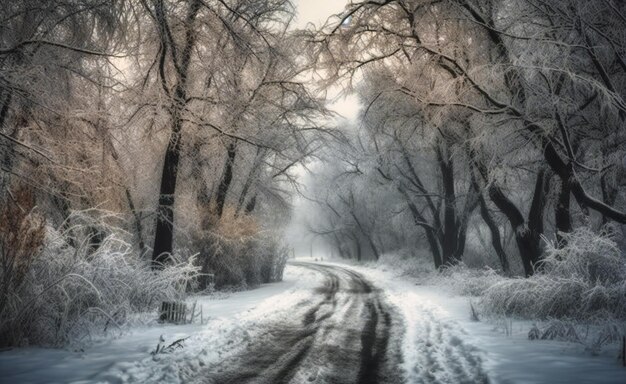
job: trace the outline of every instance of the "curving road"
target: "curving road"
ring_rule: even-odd
[[[308,383],[331,384],[399,384],[403,383],[430,384],[486,384],[490,381],[483,368],[480,353],[464,341],[465,333],[458,325],[448,320],[422,300],[415,298],[408,301],[399,301],[392,291],[388,297],[362,275],[350,269],[334,265],[294,262],[289,265],[310,269],[320,275],[323,283],[298,304],[290,306],[288,316],[281,316],[281,321],[268,323],[251,341],[242,352],[203,369],[190,382],[218,384],[276,384],[283,383],[304,384]],[[391,305],[390,300],[403,308]]]
[[[387,304],[378,290],[360,274],[341,267],[295,262],[290,265],[312,269],[323,276],[323,285],[315,290],[315,298],[293,310],[292,321],[269,326],[260,340],[241,354],[233,357],[203,372],[201,382],[227,384],[260,383],[331,383],[335,384],[404,383],[403,375],[398,367],[401,362],[400,344],[403,328],[391,305]]]

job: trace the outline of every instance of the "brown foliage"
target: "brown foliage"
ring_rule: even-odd
[[[200,232],[208,231],[217,236],[229,240],[241,240],[259,235],[260,227],[255,217],[248,215],[241,214],[237,215],[235,207],[231,205],[226,205],[223,210],[221,217],[218,217],[213,206],[208,206],[204,209],[200,208],[199,211],[204,211],[200,226],[201,226]]]
[[[20,286],[33,261],[39,253],[43,245],[45,237],[45,218],[34,211],[35,201],[32,190],[28,187],[20,186],[12,195],[12,199],[8,199],[0,213],[0,288],[2,292],[0,299],[0,314],[4,309],[8,294]]]
[[[203,213],[199,229],[193,235],[194,250],[199,253],[198,262],[202,269],[200,273],[213,275],[211,281],[217,289],[229,286],[238,288],[281,280],[287,254],[286,250],[275,236],[269,231],[263,231],[258,219],[251,215],[241,214],[237,215],[235,207],[226,205],[222,215],[219,219],[211,207],[199,207],[198,211]],[[206,279],[200,279],[199,289],[204,289],[208,287],[210,281]]]
[[[241,239],[255,236],[259,233],[260,228],[255,217],[248,215],[236,215],[235,206],[229,205],[224,207],[223,213],[216,226],[215,230],[220,236],[231,239]]]

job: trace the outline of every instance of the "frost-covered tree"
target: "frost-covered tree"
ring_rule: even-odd
[[[528,0],[515,2],[458,0],[441,2],[391,0],[354,2],[320,31],[309,34],[313,43],[312,58],[325,72],[329,84],[372,78],[371,72],[380,73],[371,93],[364,100],[368,110],[376,112],[377,104],[397,122],[396,104],[405,97],[413,110],[407,131],[422,129],[428,138],[435,138],[434,152],[441,176],[441,219],[434,215],[428,198],[420,197],[415,222],[428,233],[442,233],[441,250],[431,247],[435,259],[458,258],[462,251],[463,218],[467,219],[476,206],[490,231],[495,250],[506,270],[505,254],[499,240],[501,233],[491,212],[494,205],[510,224],[526,275],[531,275],[542,258],[541,236],[545,233],[545,208],[554,198],[554,231],[568,232],[573,224],[570,196],[576,201],[582,215],[598,214],[603,222],[626,223],[623,202],[617,200],[623,166],[618,162],[623,153],[624,141],[619,127],[623,125],[623,34],[623,7],[610,1],[599,4],[573,0],[558,3]],[[461,183],[454,180],[454,164],[465,166]],[[463,204],[454,190],[464,184],[467,204]],[[431,169],[431,159],[418,169],[422,173]],[[396,179],[380,169],[389,182]],[[550,192],[556,182],[559,193]]]

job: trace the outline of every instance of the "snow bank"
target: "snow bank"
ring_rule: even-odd
[[[545,259],[533,276],[525,279],[496,279],[484,292],[484,297],[481,303],[484,310],[496,314],[512,315],[524,318],[535,319],[564,318],[586,321],[611,320],[626,320],[626,259],[614,241],[606,237],[597,235],[586,228],[582,228],[564,236],[567,244],[561,248],[549,242]]]
[[[404,339],[404,368],[408,375],[409,383],[458,383],[457,376],[463,369],[474,378],[473,383],[486,382],[497,384],[521,383],[526,384],[565,384],[578,383],[621,384],[626,382],[626,371],[617,358],[620,346],[613,344],[591,354],[586,344],[561,341],[557,339],[529,340],[527,335],[534,325],[532,321],[502,317],[472,321],[471,305],[477,298],[460,296],[455,288],[432,284],[434,280],[402,276],[403,271],[396,271],[387,264],[378,267],[351,265],[353,269],[363,274],[386,292],[386,298],[398,307],[405,321],[406,331]]]
[[[42,384],[73,383],[182,383],[197,375],[198,371],[245,348],[271,321],[281,321],[283,316],[289,316],[299,301],[307,299],[318,282],[314,272],[289,266],[285,273],[284,281],[265,285],[253,290],[209,296],[192,296],[187,299],[189,304],[197,301],[197,308],[203,307],[204,324],[171,325],[154,323],[126,329],[120,337],[98,340],[82,349],[61,349],[23,348],[0,352],[0,375],[6,382]],[[170,354],[151,355],[161,337],[168,343],[185,337],[184,347]]]
[[[96,241],[93,234],[93,228],[85,223],[90,217],[82,213],[74,213],[70,220],[74,225],[60,232],[48,227],[43,251],[33,259],[18,285],[12,285],[7,293],[6,304],[0,314],[0,339],[3,345],[14,346],[40,345],[49,346],[63,346],[69,343],[81,348],[91,337],[122,329],[126,322],[137,312],[155,311],[162,300],[178,300],[184,298],[187,284],[197,273],[197,268],[192,265],[193,261],[169,265],[157,273],[151,270],[149,262],[142,259],[134,253],[132,247],[125,239],[125,234],[114,227],[96,232],[105,235]],[[97,217],[92,223],[105,223],[107,218]]]

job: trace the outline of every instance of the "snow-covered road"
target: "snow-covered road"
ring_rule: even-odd
[[[391,271],[333,263],[293,262],[286,269],[284,282],[271,284],[249,291],[235,293],[224,299],[195,298],[210,318],[204,324],[182,325],[151,325],[134,329],[115,339],[103,340],[80,352],[31,348],[0,352],[0,377],[11,383],[291,383],[405,383],[409,384],[504,383],[566,383],[577,382],[626,383],[626,372],[609,358],[590,356],[566,343],[527,341],[527,330],[508,328],[512,335],[504,335],[487,322],[470,322],[467,298],[450,297],[438,287],[416,285],[415,281],[396,277]],[[168,354],[150,355],[160,336],[168,342],[188,336],[183,348]]]
[[[312,291],[312,296],[289,310],[289,314],[276,323],[268,323],[265,330],[242,352],[199,371],[192,381],[199,383],[344,383],[348,384],[383,383],[438,383],[443,382],[466,383],[486,383],[488,379],[481,366],[481,359],[473,348],[466,346],[459,335],[454,334],[457,328],[439,320],[436,313],[424,308],[419,322],[420,334],[416,336],[414,326],[410,331],[398,307],[387,301],[387,294],[361,274],[349,268],[339,266],[307,263],[291,263],[293,267],[304,268],[314,271],[322,278],[323,284]],[[403,351],[414,351],[414,348],[405,348],[403,342],[416,339],[419,350],[411,356],[404,356]]]
[[[268,324],[262,335],[243,352],[200,371],[194,381],[214,383],[352,383],[403,383],[403,377],[397,368],[401,363],[401,351],[400,344],[403,333],[403,326],[394,308],[383,299],[380,291],[360,274],[342,267],[304,263],[292,263],[292,265],[313,270],[321,276],[323,283],[312,291],[312,296],[301,305],[289,310],[283,321]]]

